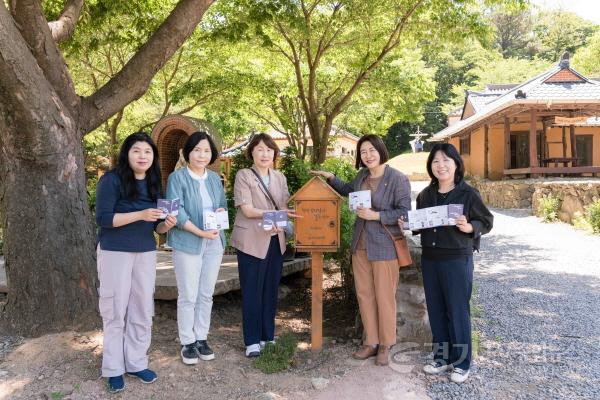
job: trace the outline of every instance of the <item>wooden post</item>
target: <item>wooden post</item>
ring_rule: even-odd
[[[529,161],[530,167],[538,167],[537,148],[537,114],[536,109],[532,109],[530,114],[531,122],[530,120],[529,143]]]
[[[574,125],[570,125],[570,132],[571,152],[571,157],[575,159],[578,157],[577,152],[576,144],[575,127]],[[571,165],[573,166],[571,167],[577,166],[577,161],[573,161]]]
[[[323,252],[311,252],[312,262],[311,261],[312,276],[312,293],[311,316],[311,347],[313,351],[321,350],[323,341],[322,330],[323,298],[322,290],[323,274]]]
[[[485,125],[484,126],[484,179],[487,179],[489,174],[489,162],[488,158],[489,148],[489,137],[488,139],[489,131],[489,125],[487,124]]]
[[[567,155],[566,135],[566,127],[564,126],[562,126],[562,143],[563,153],[563,157],[564,159]]]
[[[504,169],[510,169],[511,167],[511,158],[510,135],[510,125],[509,118],[505,116],[504,121]]]

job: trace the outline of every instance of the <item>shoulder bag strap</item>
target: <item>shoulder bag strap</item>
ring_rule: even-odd
[[[279,210],[279,208],[273,198],[273,197],[262,179],[259,175],[254,169],[250,168],[249,168],[258,179],[259,182],[270,200],[274,206],[276,210]]]

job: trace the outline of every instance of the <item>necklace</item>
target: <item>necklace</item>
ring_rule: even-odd
[[[450,193],[454,190],[455,186],[454,184],[447,192],[443,192],[443,193],[438,190],[438,195],[440,195],[442,199],[446,199]]]

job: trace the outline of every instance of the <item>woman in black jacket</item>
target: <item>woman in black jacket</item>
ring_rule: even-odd
[[[432,329],[434,360],[423,368],[426,373],[435,374],[454,369],[449,377],[452,382],[461,383],[468,378],[471,359],[471,341],[470,302],[473,277],[473,250],[479,250],[480,236],[492,230],[493,216],[483,203],[477,190],[468,185],[464,180],[464,164],[455,147],[447,143],[434,145],[427,160],[427,170],[432,182],[417,196],[416,209],[451,204],[463,204],[463,214],[456,218],[456,226],[441,226],[419,230],[416,234],[421,234],[423,279],[430,324]]]

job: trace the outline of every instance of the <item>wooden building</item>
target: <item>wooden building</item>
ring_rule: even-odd
[[[600,174],[600,82],[582,75],[570,67],[568,53],[565,53],[558,64],[549,70],[521,84],[489,85],[482,92],[468,91],[460,119],[449,120],[449,126],[434,135],[431,141],[445,141],[454,144],[461,154],[465,162],[466,171],[469,175],[496,180],[513,177],[566,176],[591,176]]]

